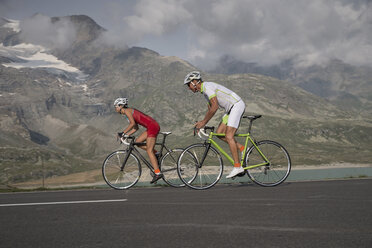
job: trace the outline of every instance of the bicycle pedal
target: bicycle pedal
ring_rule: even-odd
[[[246,174],[245,170],[244,172],[237,174],[236,177],[241,177],[245,176],[245,172]]]

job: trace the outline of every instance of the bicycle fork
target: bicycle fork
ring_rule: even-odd
[[[206,158],[208,153],[211,146],[211,143],[206,143],[206,148],[203,155],[201,160],[199,164],[198,162],[198,168],[201,168]]]
[[[123,171],[126,163],[129,158],[130,155],[132,151],[133,150],[129,148],[125,150],[127,151],[127,153],[124,159],[120,168],[120,171]]]

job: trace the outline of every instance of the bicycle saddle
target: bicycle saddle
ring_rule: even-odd
[[[259,118],[263,116],[261,115],[253,115],[251,116],[244,116],[241,118],[246,118],[250,120],[254,120]]]

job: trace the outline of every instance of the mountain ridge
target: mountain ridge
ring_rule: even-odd
[[[307,67],[297,67],[292,60],[287,60],[277,65],[269,66],[260,66],[254,63],[248,63],[237,60],[230,56],[222,56],[218,65],[210,72],[227,74],[234,73],[258,73],[287,81],[315,95],[328,100],[342,109],[346,111],[360,112],[366,118],[370,118],[372,114],[372,68],[367,66],[354,66],[347,64],[340,60],[336,59],[332,59],[327,63],[320,65],[314,65]]]

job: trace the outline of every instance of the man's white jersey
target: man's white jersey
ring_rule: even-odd
[[[218,101],[218,105],[222,108],[224,108],[226,112],[229,112],[233,105],[238,102],[242,100],[241,99],[237,94],[223,86],[213,82],[203,82],[201,88],[201,92],[205,97],[208,101],[215,96],[216,96]]]

